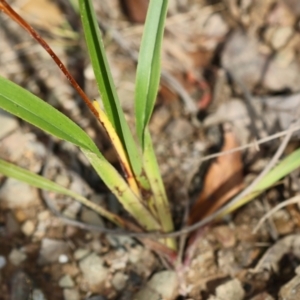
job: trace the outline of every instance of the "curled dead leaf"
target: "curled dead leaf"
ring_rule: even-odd
[[[243,168],[241,152],[232,153],[220,156],[212,163],[205,177],[202,191],[193,206],[189,218],[189,224],[193,224],[214,212],[223,205],[243,188]],[[221,151],[227,151],[239,146],[235,134],[231,129],[225,128],[224,133],[224,145]]]
[[[125,13],[128,17],[131,22],[136,23],[144,23],[146,18],[147,10],[149,1],[147,0],[121,0],[121,5]]]

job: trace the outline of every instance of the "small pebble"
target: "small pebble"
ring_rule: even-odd
[[[7,113],[1,109],[0,112],[0,121],[1,125],[0,130],[0,139],[1,139],[7,135],[9,133],[14,130],[18,127],[18,123],[15,117]]]
[[[68,254],[69,248],[69,247],[67,243],[60,240],[51,239],[47,238],[44,238],[41,243],[40,251],[38,260],[38,264],[42,265],[59,261],[60,254],[61,255],[65,255],[65,257],[67,252]],[[60,258],[64,261],[66,260],[64,257]]]
[[[112,283],[113,287],[118,291],[119,291],[123,290],[125,286],[128,279],[128,276],[120,272],[118,272],[113,276]]]
[[[9,260],[13,265],[18,266],[27,258],[26,254],[21,251],[17,249],[13,249],[10,253],[9,256]]]
[[[47,210],[43,211],[38,214],[38,220],[40,221],[44,221],[50,218],[50,212]]]
[[[64,300],[80,300],[80,296],[78,291],[74,289],[64,289],[63,292]]]
[[[68,262],[69,260],[68,256],[64,254],[60,254],[58,259],[59,263],[63,264]]]
[[[27,236],[31,236],[34,232],[35,228],[34,222],[33,222],[30,220],[27,221],[23,224],[21,229],[23,233]]]
[[[104,286],[106,280],[107,280],[109,272],[108,270],[104,265],[104,260],[95,253],[91,253],[91,254],[80,261],[79,266],[84,278],[88,284],[89,288],[92,292],[99,292],[99,290],[103,286]]]
[[[6,262],[6,258],[4,256],[0,256],[0,268],[1,270],[4,266],[5,268]]]
[[[97,296],[93,296],[87,299],[88,300],[105,300],[108,298],[104,298],[106,297],[99,295],[95,295]]]
[[[59,284],[60,287],[65,288],[70,288],[74,287],[74,282],[71,277],[70,275],[66,275],[64,276],[60,279],[58,284]]]
[[[32,293],[32,300],[46,300],[46,299],[43,293],[40,289],[34,289]]]
[[[74,259],[76,260],[80,260],[86,256],[91,252],[89,251],[91,250],[87,249],[80,248],[78,249],[74,252]]]

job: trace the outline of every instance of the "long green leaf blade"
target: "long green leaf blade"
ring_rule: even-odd
[[[284,159],[265,176],[256,186],[252,192],[244,197],[239,201],[233,205],[229,207],[221,214],[217,216],[218,218],[223,216],[235,210],[258,196],[262,193],[267,189],[271,187],[278,181],[282,178],[286,176],[296,169],[300,167],[300,148],[292,153]]]
[[[115,169],[106,161],[99,159],[96,154],[84,149],[82,150],[98,174],[101,176],[102,173],[105,173],[105,177],[102,177],[105,183],[123,206],[126,211],[130,213],[141,226],[147,231],[160,230],[161,227],[157,221],[148,209],[133,192],[125,181]]]
[[[146,127],[150,119],[154,106],[158,90],[160,80],[161,62],[160,54],[164,29],[164,24],[167,12],[168,0],[158,0],[156,1],[150,1],[140,50],[137,69],[135,92],[135,112],[137,135],[142,145],[143,145],[144,133]]]
[[[124,227],[122,219],[116,215],[99,206],[80,195],[57,184],[56,183],[36,174],[0,159],[0,173],[8,177],[10,177],[26,183],[32,186],[48,191],[50,191],[69,196],[75,199],[79,202],[88,207],[92,209],[108,219],[118,225]]]
[[[121,107],[110,70],[103,43],[96,16],[91,0],[79,0],[81,17],[89,53],[96,79],[99,91],[100,92],[106,113],[110,121],[113,125],[126,151],[134,172],[138,176],[140,176],[142,171],[142,165],[140,156]]]
[[[144,154],[143,156],[144,168],[150,183],[152,192],[153,192],[155,210],[157,211],[157,215],[162,227],[163,231],[167,233],[174,230],[171,212],[168,200],[160,173],[153,147],[149,131],[146,129]],[[167,239],[164,241],[171,249],[176,249],[175,239]]]
[[[10,81],[0,76],[0,107],[10,113],[19,117],[24,120],[45,131],[59,138],[70,142],[80,147],[94,151],[99,152],[96,146],[92,140],[80,127],[67,117],[51,106],[33,94]]]

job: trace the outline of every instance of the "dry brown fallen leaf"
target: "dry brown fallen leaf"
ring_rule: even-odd
[[[239,151],[218,157],[211,165],[205,177],[202,191],[193,206],[189,218],[189,224],[193,224],[214,212],[223,205],[243,188],[243,167],[241,153]],[[227,151],[239,146],[234,132],[227,127],[224,131],[224,144],[221,151]]]
[[[60,26],[66,22],[64,17],[62,13],[54,2],[50,0],[38,0],[40,1],[32,0],[28,0],[26,1],[21,1],[20,8],[23,17],[27,19],[32,24],[39,27],[44,29],[49,30],[53,29],[53,26],[56,27]]]
[[[149,1],[147,0],[121,0],[120,2],[123,9],[125,13],[131,22],[136,23],[143,23],[145,22],[148,5]]]

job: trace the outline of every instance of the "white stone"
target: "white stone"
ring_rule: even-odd
[[[31,236],[34,232],[35,228],[34,222],[30,220],[26,220],[28,221],[24,222],[21,229],[23,233],[27,236]]]
[[[284,27],[279,27],[274,33],[272,39],[272,44],[275,49],[278,49],[286,45],[288,41],[293,34],[294,33],[294,29],[292,27],[286,26]]]
[[[228,31],[229,29],[227,23],[225,22],[220,14],[216,13],[217,14],[212,14],[208,19],[205,25],[204,30],[204,34],[208,36],[209,37],[221,37],[225,35]]]
[[[63,264],[68,262],[69,260],[68,256],[64,254],[60,254],[62,255],[59,255],[58,259],[59,263]]]
[[[47,210],[45,210],[43,211],[38,214],[38,220],[41,221],[45,221],[49,219],[50,217],[50,212]]]

